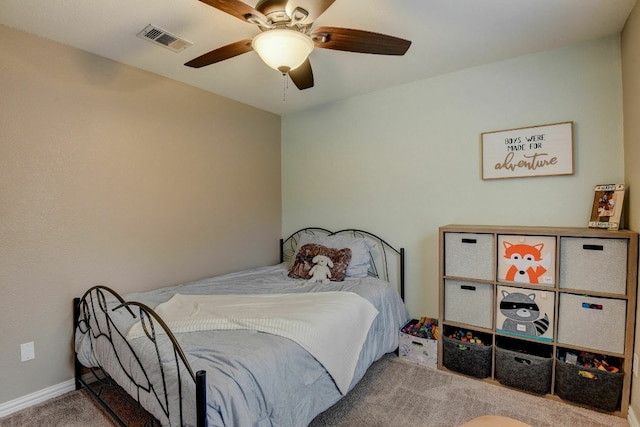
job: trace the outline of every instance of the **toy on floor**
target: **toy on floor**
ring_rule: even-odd
[[[406,334],[420,338],[428,339],[437,340],[439,336],[438,327],[438,320],[426,317],[421,317],[419,320],[415,319],[409,322],[403,327],[402,332]]]

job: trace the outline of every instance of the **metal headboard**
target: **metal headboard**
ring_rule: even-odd
[[[404,272],[405,252],[404,248],[397,249],[386,241],[378,236],[370,232],[358,229],[345,229],[334,232],[324,228],[318,227],[306,227],[295,232],[285,239],[280,239],[280,262],[291,262],[296,252],[301,236],[305,234],[325,236],[341,235],[356,238],[364,238],[376,244],[370,252],[370,264],[368,272],[368,276],[379,278],[394,284],[399,290],[402,299],[404,300],[404,293],[405,277]]]

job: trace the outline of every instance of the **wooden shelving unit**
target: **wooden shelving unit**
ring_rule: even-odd
[[[633,360],[633,344],[635,323],[638,259],[638,233],[626,230],[615,231],[581,228],[462,225],[446,225],[439,229],[439,322],[443,339],[438,340],[438,367],[468,374],[513,387],[512,378],[517,388],[530,391],[539,387],[544,395],[626,417],[628,411]],[[474,359],[472,353],[458,353],[474,363],[490,363],[486,370],[476,372],[469,362],[459,360],[446,335],[457,330],[469,331],[483,338],[484,351],[491,359]],[[577,367],[559,359],[574,354],[595,354],[600,358],[619,364],[620,372],[615,374]],[[589,400],[589,394],[593,386],[593,391],[615,399],[607,404]],[[508,360],[522,360],[517,354],[526,355],[522,368],[504,365],[504,354]],[[527,384],[527,369],[537,369],[535,383]],[[474,343],[457,346],[463,350],[479,350]],[[528,250],[535,252],[531,247],[539,248],[541,253],[520,255]],[[577,387],[565,381],[586,381]],[[520,269],[510,270],[512,264],[519,264]],[[566,373],[568,368],[580,370],[575,373]],[[520,244],[509,252],[506,247]],[[584,379],[589,376],[596,381],[588,382]],[[527,262],[531,269],[521,266]],[[487,346],[492,346],[491,352],[487,353]]]

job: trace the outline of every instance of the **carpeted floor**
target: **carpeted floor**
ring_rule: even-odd
[[[115,425],[102,411],[85,392],[75,391],[63,395],[27,409],[18,412],[4,418],[0,419],[0,426],[5,427],[29,427],[33,426],[64,427],[111,427]]]
[[[629,427],[625,419],[611,415],[589,410],[549,399],[528,394],[485,382],[450,373],[422,367],[400,361],[394,354],[384,357],[373,365],[358,385],[344,398],[315,419],[309,427],[335,426],[400,427],[408,426],[454,427],[481,415],[501,415],[516,419],[537,427],[573,426],[588,427]],[[73,392],[17,413],[0,420],[0,427],[58,426],[63,427],[110,427],[114,425],[100,407],[84,392]],[[134,417],[130,425],[141,425],[144,421]]]
[[[87,390],[70,392],[66,394],[18,412],[0,420],[0,427],[38,427],[42,426],[69,427],[113,427],[118,425],[111,417],[91,395]],[[157,427],[161,424],[140,407],[135,400],[122,392],[109,387],[99,392],[104,399],[110,402],[111,408],[121,417],[128,427]],[[100,390],[100,384],[95,382],[93,386],[96,391]]]
[[[343,399],[315,419],[309,427],[332,426],[351,426],[358,425],[374,427],[403,426],[454,427],[481,415],[500,415],[522,421],[535,427],[577,426],[584,427],[629,427],[626,419],[578,407],[554,400],[529,394],[455,374],[409,364],[391,356],[385,356],[382,360],[373,365],[359,384]]]

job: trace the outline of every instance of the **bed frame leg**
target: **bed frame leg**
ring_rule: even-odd
[[[197,422],[197,427],[207,427],[207,421],[206,394],[206,371],[202,370],[196,372],[196,400]]]
[[[400,285],[401,289],[400,291],[402,300],[405,301],[405,250],[404,248],[400,248]]]
[[[284,262],[284,240],[282,239],[280,239],[279,251],[280,259],[280,263]]]
[[[74,357],[74,362],[75,384],[75,389],[79,391],[82,387],[82,383],[80,381],[82,373],[82,366],[78,360],[75,350],[73,351]],[[75,332],[78,325],[78,321],[80,313],[80,298],[77,297],[73,299],[73,333],[74,341],[73,345],[75,346]]]

